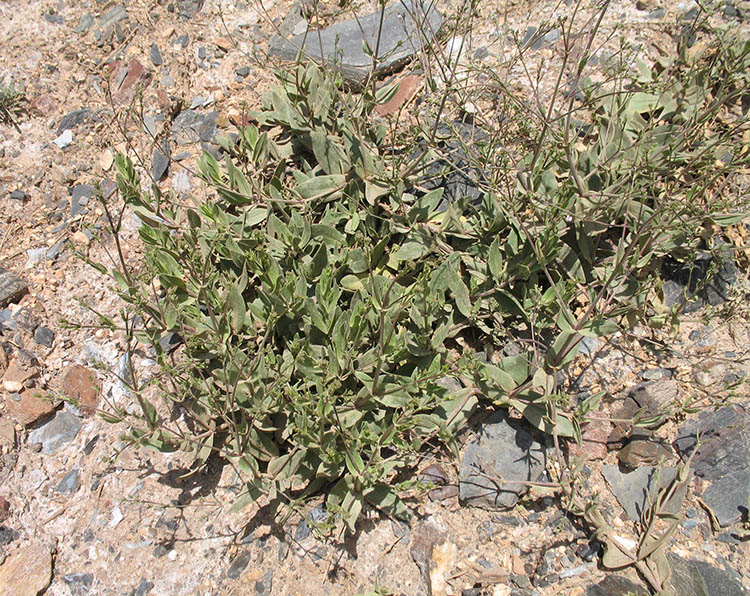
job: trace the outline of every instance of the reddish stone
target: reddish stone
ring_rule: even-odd
[[[598,420],[590,423],[582,431],[582,443],[580,446],[574,442],[569,443],[568,454],[570,462],[581,455],[588,460],[600,460],[605,458],[607,454],[607,442],[612,430],[612,424],[604,420]]]
[[[14,394],[19,398],[10,397],[6,397],[6,404],[11,415],[20,423],[27,426],[42,418],[51,414],[59,403],[59,400],[53,401],[49,400],[47,392],[36,388],[26,389],[19,394]]]
[[[65,377],[63,383],[63,393],[69,398],[77,403],[81,413],[87,416],[92,415],[97,409],[101,390],[96,372],[81,365],[74,365],[68,372]]]
[[[8,367],[8,359],[7,354],[5,350],[0,343],[0,375],[4,375],[4,374]]]
[[[0,596],[35,595],[41,593],[49,586],[52,576],[52,558],[49,548],[40,542],[30,545],[17,551],[0,566]]]
[[[0,523],[5,522],[8,518],[10,514],[10,504],[8,500],[4,497],[0,496]]]
[[[3,389],[9,393],[22,392],[26,381],[36,376],[38,371],[32,367],[25,367],[15,358],[8,366],[3,375],[2,381]]]
[[[58,103],[51,94],[45,93],[32,99],[29,104],[29,111],[34,115],[45,117],[49,116],[57,111]]]
[[[144,86],[148,85],[151,79],[151,74],[147,72],[137,59],[132,58],[125,67],[119,62],[114,64],[111,71],[110,84],[113,86],[120,85],[115,88],[111,88],[112,96],[115,101],[119,103],[126,103],[130,101],[134,94],[138,83],[141,82]]]
[[[402,106],[414,96],[422,81],[422,77],[417,75],[408,75],[402,79],[396,92],[390,100],[386,103],[377,105],[374,109],[374,112],[382,116],[397,112]]]

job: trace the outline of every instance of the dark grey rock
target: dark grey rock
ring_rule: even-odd
[[[714,345],[716,341],[715,336],[711,327],[706,326],[702,328],[693,330],[689,335],[689,339],[695,343],[698,347],[709,347]]]
[[[119,22],[128,18],[128,14],[125,8],[119,4],[111,8],[103,15],[99,18],[97,26],[101,31],[105,32],[109,29],[113,28]]]
[[[94,186],[87,184],[79,184],[72,188],[71,199],[71,216],[75,217],[82,213],[84,208],[86,207],[95,190]]]
[[[197,51],[198,57],[202,60],[206,58],[207,56],[207,51],[205,46],[200,46]]]
[[[167,143],[162,143],[162,147],[156,147],[153,152],[152,173],[154,181],[159,182],[166,174],[170,163],[169,154],[169,149]]]
[[[183,19],[187,20],[192,18],[203,8],[204,0],[177,0],[177,5],[179,14]]]
[[[213,142],[216,135],[218,113],[216,110],[205,115],[202,122],[199,127],[198,131],[200,140],[204,142]]]
[[[750,494],[750,410],[746,406],[732,405],[713,411],[705,411],[695,420],[681,427],[675,445],[683,456],[687,456],[695,450],[697,434],[701,436],[701,443],[693,456],[691,464],[695,474],[711,483],[703,492],[702,498],[713,511],[722,527],[728,526],[748,514],[747,508]]]
[[[154,66],[159,66],[164,63],[158,46],[154,41],[151,46],[149,53],[150,60]]]
[[[637,596],[649,596],[650,592],[643,586],[635,583],[625,577],[616,575],[608,575],[606,578],[597,584],[589,587],[585,592],[585,596],[627,596],[633,594]]]
[[[56,488],[59,493],[68,495],[76,493],[80,485],[79,479],[80,473],[79,469],[73,469],[63,477]]]
[[[145,596],[150,593],[154,586],[153,582],[146,580],[144,577],[140,582],[138,586],[129,593],[129,596]]]
[[[287,60],[295,60],[301,51],[312,59],[326,62],[339,69],[345,79],[354,84],[362,84],[370,74],[379,75],[389,72],[399,67],[414,56],[416,52],[433,42],[443,22],[443,18],[432,3],[422,3],[418,0],[405,0],[394,2],[385,9],[385,15],[379,12],[338,23],[320,31],[309,31],[288,39],[277,35],[270,41],[269,54]],[[364,52],[364,40],[373,52],[378,51],[377,67],[373,71],[373,59]]]
[[[250,73],[250,68],[247,66],[238,67],[235,71],[237,75],[243,78],[247,77]]]
[[[68,238],[62,238],[46,251],[46,259],[53,260],[57,258],[61,252],[63,248],[68,242]]]
[[[182,112],[176,117],[172,125],[172,138],[178,145],[182,146],[204,141],[208,142],[212,141],[216,133],[216,120],[218,116],[218,112],[214,111],[204,115],[194,110],[190,109]]]
[[[0,526],[0,545],[6,546],[15,540],[20,536],[20,533],[14,529],[3,525],[4,526]]]
[[[599,346],[599,342],[598,338],[585,336],[578,345],[578,353],[586,355],[592,355],[598,350]]]
[[[189,43],[189,36],[186,34],[185,34],[178,36],[175,40],[174,44],[183,48],[183,49],[187,47]]]
[[[71,112],[62,118],[58,126],[57,131],[58,136],[66,130],[71,130],[77,126],[87,121],[91,113],[88,108],[83,108]]]
[[[666,12],[664,8],[658,8],[648,14],[648,18],[651,19],[655,20],[663,18],[665,16]]]
[[[78,34],[83,34],[87,32],[94,24],[94,20],[93,16],[89,13],[84,13],[79,19],[78,25],[74,28],[74,32]]]
[[[28,444],[38,443],[42,443],[42,452],[46,454],[54,453],[64,445],[72,441],[80,430],[82,425],[80,419],[72,414],[65,410],[61,410],[56,413],[54,418],[42,426],[29,433]]]
[[[743,596],[747,594],[739,580],[738,574],[732,570],[723,570],[702,561],[684,559],[670,552],[667,557],[672,570],[670,581],[675,593],[681,596]]]
[[[531,26],[527,28],[521,41],[521,47],[528,47],[532,50],[538,50],[555,43],[561,38],[561,33],[559,29],[553,29],[543,34],[534,26]]]
[[[168,332],[160,338],[159,343],[162,349],[166,353],[170,353],[180,345],[183,341],[182,337],[178,334],[173,332]]]
[[[114,181],[108,180],[102,180],[99,185],[99,189],[102,194],[102,198],[107,201],[114,193],[117,189],[117,185]]]
[[[50,23],[55,24],[64,24],[64,17],[58,13],[45,12],[43,16],[44,20]]]
[[[245,550],[238,554],[231,562],[227,570],[227,577],[231,579],[237,579],[242,573],[249,563],[252,557],[251,551]]]
[[[297,525],[294,536],[296,541],[299,542],[303,541],[311,535],[311,529],[306,520],[303,520]]]
[[[46,347],[52,347],[54,343],[55,337],[55,333],[47,327],[43,326],[38,326],[34,334],[34,339],[37,343]]]
[[[93,583],[94,577],[92,573],[75,573],[71,574],[63,575],[63,580],[67,586],[71,596],[84,596],[89,593],[90,590]]]
[[[257,581],[255,584],[255,589],[257,594],[264,595],[269,595],[272,593],[273,579],[273,570],[269,569],[264,575],[262,581]]]
[[[436,137],[437,143],[437,158],[426,165],[424,176],[419,180],[419,186],[427,191],[443,188],[442,200],[437,209],[442,211],[459,201],[467,201],[474,205],[480,203],[484,195],[481,184],[484,179],[481,171],[470,164],[474,159],[469,157],[468,152],[478,152],[478,148],[488,137],[487,133],[474,125],[456,121],[453,125],[442,124],[438,126]],[[415,152],[414,157],[423,151],[421,147]]]
[[[459,481],[460,499],[464,504],[488,509],[509,509],[515,506],[519,497],[528,490],[528,486],[521,483],[528,481],[538,481],[543,473],[546,465],[546,451],[543,445],[535,441],[522,422],[509,419],[507,412],[501,411],[492,415],[482,427],[478,435],[471,440],[465,452],[460,466]]]
[[[640,520],[645,507],[654,501],[658,490],[665,488],[675,477],[675,468],[663,468],[659,471],[654,467],[644,466],[624,475],[617,466],[604,465],[602,469],[602,474],[609,484],[612,492],[631,520],[636,521]],[[687,489],[686,484],[681,487],[665,505],[664,510],[670,513],[678,513]]]
[[[662,265],[661,276],[664,281],[665,306],[671,307],[675,305],[683,306],[684,312],[688,313],[695,312],[707,304],[715,306],[727,301],[730,288],[737,278],[737,267],[730,254],[723,254],[719,263],[710,253],[705,252],[698,255],[694,263],[681,263],[670,258],[666,259]],[[710,280],[709,278],[713,265],[719,268]]]
[[[27,197],[26,193],[22,190],[18,189],[13,191],[9,195],[12,200],[24,201],[28,198]]]
[[[14,302],[28,291],[28,286],[22,279],[12,272],[0,267],[0,307],[4,307],[13,302]]]

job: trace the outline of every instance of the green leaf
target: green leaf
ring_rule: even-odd
[[[351,168],[351,165],[346,157],[343,147],[336,143],[327,135],[317,130],[313,130],[310,134],[313,152],[318,162],[326,174],[338,175],[347,173]]]
[[[365,492],[364,496],[366,500],[376,508],[385,512],[388,514],[403,520],[409,519],[410,515],[409,510],[403,500],[394,492],[393,488],[383,483],[377,483],[373,488]]]
[[[239,333],[244,324],[246,312],[246,305],[242,294],[236,285],[231,285],[227,294],[226,302],[229,310],[230,324],[231,330],[235,333]]]
[[[546,434],[552,435],[554,429],[559,436],[570,437],[575,436],[575,431],[573,423],[568,415],[557,412],[555,421],[549,420],[546,405],[532,402],[525,402],[515,399],[511,399],[509,403],[511,406],[520,411],[525,418],[534,426]]]
[[[546,354],[545,361],[548,367],[554,369],[561,369],[571,362],[576,356],[581,335],[571,330],[569,331],[562,331]]]
[[[492,275],[496,280],[501,278],[503,274],[503,261],[501,252],[499,248],[499,238],[495,237],[489,248],[488,261],[489,268]]]
[[[296,190],[303,199],[308,200],[325,198],[332,200],[340,196],[346,182],[346,176],[339,174],[329,175],[315,176],[302,183],[297,186]]]
[[[359,276],[351,274],[344,276],[341,280],[341,286],[350,291],[357,291],[363,288],[365,286]]]
[[[264,221],[268,214],[268,210],[265,208],[256,207],[250,209],[244,213],[242,219],[244,224],[249,227],[252,227]]]
[[[322,238],[328,246],[337,247],[337,246],[346,242],[346,237],[332,226],[325,224],[311,224],[310,229],[312,238]]]
[[[429,252],[429,248],[419,241],[410,241],[401,245],[395,255],[395,259],[399,261],[413,261],[420,258]]]
[[[365,466],[360,454],[356,451],[354,447],[351,446],[345,450],[345,460],[347,468],[353,476],[359,478],[365,470]]]

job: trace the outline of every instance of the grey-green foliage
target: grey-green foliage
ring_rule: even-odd
[[[709,189],[717,183],[704,169],[741,129],[725,128],[708,144],[698,137],[717,101],[723,106],[738,97],[720,94],[695,77],[716,65],[698,66],[682,61],[664,75],[638,79],[639,90],[596,96],[597,89],[588,88],[593,117],[585,134],[570,139],[571,121],[553,126],[521,162],[523,171],[509,186],[485,181],[482,201],[460,200],[443,207],[442,190],[420,191],[417,173],[425,161],[440,157],[428,130],[411,138],[412,146],[427,146],[415,168],[412,156],[386,150],[387,129],[371,116],[379,96],[342,94],[331,76],[313,66],[299,66],[285,74],[237,142],[224,138],[226,156],[221,162],[205,153],[199,170],[216,197],[192,207],[180,206],[154,188],[145,192],[128,158],[117,156],[118,182],[124,200],[143,219],[144,266],[114,271],[122,296],[143,319],[134,336],[154,346],[164,375],[156,378],[167,400],[179,404],[185,423],[172,423],[138,391],[142,414],[134,418],[115,408],[108,419],[130,419],[132,441],[162,449],[185,449],[201,462],[216,450],[248,475],[238,507],[263,495],[292,506],[323,490],[329,506],[353,529],[365,502],[399,517],[408,514],[396,473],[413,463],[427,442],[436,441],[456,449],[456,435],[480,406],[514,407],[541,430],[561,436],[578,436],[580,423],[596,398],[574,407],[555,384],[555,373],[569,365],[583,336],[607,334],[649,312],[655,325],[667,321],[669,313],[652,300],[660,258],[693,248],[701,225],[731,223],[718,202],[695,212],[696,178]],[[158,340],[172,330],[186,339],[177,356],[164,353]],[[505,158],[490,136],[481,151],[484,168]],[[461,390],[447,390],[446,377],[459,381]]]

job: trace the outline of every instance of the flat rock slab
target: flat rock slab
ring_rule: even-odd
[[[52,558],[49,549],[42,544],[36,543],[20,550],[8,558],[0,568],[0,596],[36,595],[46,588],[50,583],[52,575]]]
[[[29,444],[42,443],[42,452],[46,454],[54,453],[64,445],[72,441],[80,430],[82,424],[79,418],[65,410],[60,410],[52,420],[30,433],[28,439]]]
[[[26,389],[20,393],[15,393],[9,394],[6,398],[6,404],[11,415],[22,425],[27,426],[46,416],[50,415],[56,408],[60,400],[49,400],[46,391],[39,389],[33,388],[31,389]]]
[[[649,596],[649,591],[641,585],[637,584],[625,577],[617,575],[608,575],[606,578],[597,584],[589,587],[585,592],[585,596],[627,596],[635,594],[637,596]]]
[[[675,445],[683,456],[687,456],[694,451],[697,443],[696,437],[700,434],[701,442],[694,454],[691,464],[694,473],[712,484],[703,491],[702,498],[713,511],[721,526],[727,526],[741,519],[743,512],[747,515],[748,500],[750,496],[750,407],[741,405],[731,405],[715,411],[705,411],[695,420],[682,427]]]
[[[15,301],[28,291],[28,286],[24,281],[12,272],[0,267],[0,309]]]
[[[662,468],[658,473],[656,468],[645,466],[624,475],[617,466],[603,466],[602,472],[616,498],[631,520],[636,521],[640,520],[643,510],[654,501],[658,490],[665,488],[675,478],[675,468]],[[677,490],[665,507],[665,511],[678,514],[687,489],[687,483]]]
[[[724,254],[719,262],[709,253],[705,252],[698,255],[694,263],[681,263],[669,258],[665,259],[660,276],[664,279],[664,302],[667,307],[671,307],[677,304],[682,306],[685,313],[695,312],[708,304],[714,306],[721,304],[728,299],[730,290],[737,277],[737,267],[730,253]],[[712,274],[713,268],[717,268],[716,272]]]
[[[509,419],[507,412],[501,411],[492,415],[487,423],[483,425],[478,435],[470,441],[462,459],[459,477],[459,499],[465,504],[486,509],[511,509],[528,489],[524,482],[539,480],[544,471],[546,463],[546,451],[544,446],[535,440],[525,427],[523,422]]]
[[[277,36],[270,43],[269,54],[287,60],[295,60],[300,52],[316,61],[335,66],[349,83],[362,84],[371,74],[378,75],[395,70],[405,63],[426,46],[433,42],[443,22],[442,16],[432,3],[422,3],[418,0],[401,0],[386,7],[383,15],[380,11],[366,16],[341,22],[319,31],[308,30],[289,39]],[[362,47],[367,42],[373,56],[368,55]],[[373,69],[373,57],[377,54],[376,64]]]
[[[724,570],[702,561],[694,560],[687,560],[670,553],[667,557],[672,570],[670,581],[675,593],[680,596],[746,596],[747,592],[743,588],[737,573],[731,570]]]

